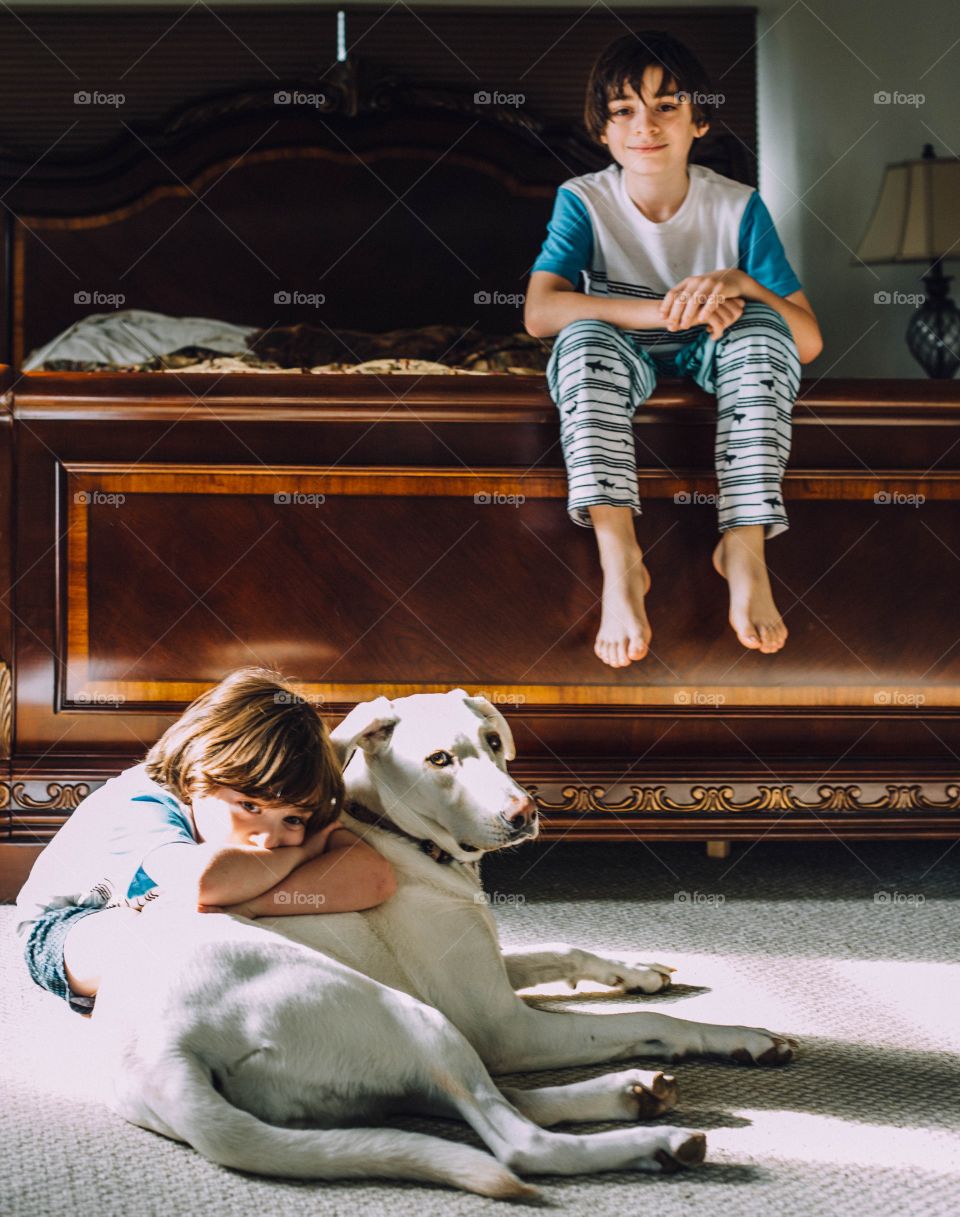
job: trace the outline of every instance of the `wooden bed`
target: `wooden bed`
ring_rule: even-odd
[[[609,670],[593,656],[600,582],[592,535],[568,521],[557,421],[541,375],[410,376],[17,371],[24,354],[77,320],[76,290],[123,291],[127,305],[265,326],[275,321],[274,292],[322,283],[324,308],[282,319],[373,330],[441,322],[507,334],[523,325],[515,305],[476,305],[476,292],[521,293],[559,182],[604,163],[578,137],[446,91],[413,88],[396,79],[367,82],[351,62],[327,82],[324,108],[273,107],[251,92],[185,109],[158,139],[68,174],[39,174],[23,185],[6,245],[11,357],[0,373],[0,615],[0,894],[12,894],[37,850],[88,791],[141,756],[187,702],[235,666],[264,662],[299,678],[333,721],[362,698],[464,687],[500,704],[519,745],[514,771],[540,800],[547,839],[733,840],[960,836],[960,528],[960,396],[951,382],[805,380],[785,488],[792,528],[768,547],[774,587],[791,636],[775,657],[744,651],[727,625],[725,586],[711,568],[715,508],[680,498],[713,494],[714,402],[690,384],[665,381],[636,418],[643,515],[639,526],[652,574],[653,655],[626,670]],[[708,164],[737,177],[738,141],[719,138],[704,152]]]

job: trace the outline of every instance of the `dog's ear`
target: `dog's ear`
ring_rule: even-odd
[[[483,695],[470,695],[459,689],[452,692],[463,697],[467,704],[489,722],[500,735],[503,742],[505,759],[510,762],[515,758],[516,752],[512,731],[502,713]]]
[[[357,747],[361,747],[368,755],[373,755],[383,749],[390,740],[395,726],[400,719],[389,698],[381,696],[369,702],[358,703],[330,733],[330,738],[344,769]]]

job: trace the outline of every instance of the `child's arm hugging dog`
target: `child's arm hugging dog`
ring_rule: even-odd
[[[344,790],[340,764],[317,709],[276,672],[250,668],[236,671],[196,699],[148,752],[145,761],[124,772],[83,801],[38,859],[18,899],[18,927],[32,979],[84,1014],[92,1007],[102,967],[143,906],[154,899],[183,901],[202,911],[228,911],[250,917],[360,910],[384,902],[396,890],[392,868],[385,859],[337,822]]]

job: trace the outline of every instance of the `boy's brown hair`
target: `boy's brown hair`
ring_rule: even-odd
[[[168,728],[146,755],[146,772],[150,778],[169,789],[184,804],[219,785],[268,802],[288,804],[309,811],[308,833],[338,817],[344,792],[341,765],[318,710],[278,671],[252,667],[236,670],[193,701],[175,723]]]
[[[591,69],[586,90],[584,121],[588,134],[598,144],[609,120],[609,102],[623,96],[624,85],[629,84],[639,97],[644,73],[648,65],[662,69],[657,96],[673,96],[678,93],[689,94],[695,124],[708,123],[716,107],[706,97],[714,95],[708,74],[696,57],[683,43],[664,31],[649,30],[623,36],[608,45],[598,56]]]

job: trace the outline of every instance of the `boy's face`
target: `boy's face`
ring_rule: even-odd
[[[226,845],[254,845],[268,849],[303,844],[309,815],[307,811],[289,805],[272,803],[229,788],[219,786],[206,793],[194,796],[191,805],[199,842]]]
[[[629,82],[624,85],[623,96],[609,101],[607,125],[600,138],[626,172],[644,176],[661,175],[672,176],[677,169],[686,167],[690,149],[695,140],[705,135],[710,125],[705,122],[698,127],[694,121],[690,100],[677,101],[674,81],[668,81],[671,91],[661,96],[657,95],[663,73],[659,67],[649,66],[645,69],[639,97]]]

